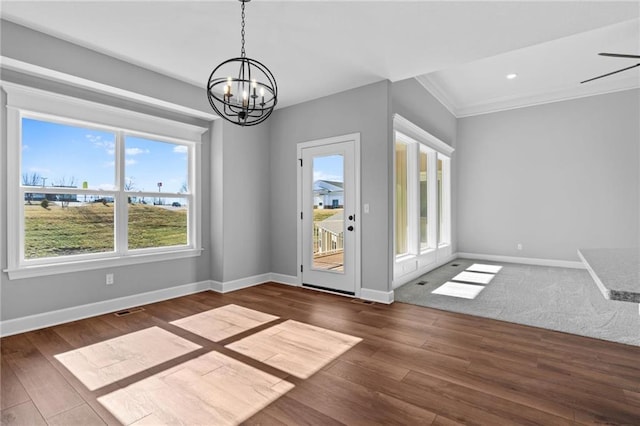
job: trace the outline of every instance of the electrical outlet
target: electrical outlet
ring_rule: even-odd
[[[517,246],[517,250],[523,250],[523,245],[520,243],[518,243]]]
[[[106,285],[113,285],[114,283],[114,274],[112,273],[108,273],[110,274],[106,274]]]

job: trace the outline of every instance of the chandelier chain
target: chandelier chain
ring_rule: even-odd
[[[242,0],[241,11],[241,57],[246,57],[245,50],[245,2],[243,1]]]

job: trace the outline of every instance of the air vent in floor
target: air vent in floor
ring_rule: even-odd
[[[132,308],[120,311],[115,313],[114,315],[119,317],[128,315],[144,311],[144,308],[140,307],[134,307],[136,308]]]

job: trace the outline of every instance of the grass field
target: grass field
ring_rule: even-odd
[[[25,205],[25,259],[30,259],[68,255],[110,251],[114,250],[114,219],[113,204],[96,203],[77,207],[73,206],[65,208],[51,204],[47,210],[38,205]],[[129,209],[129,227],[128,231],[129,249],[183,245],[187,244],[187,209],[167,209],[163,207],[137,204],[130,204]]]
[[[342,211],[344,209],[315,209],[313,210],[314,216],[314,222],[316,222],[324,220],[331,216],[332,216]]]

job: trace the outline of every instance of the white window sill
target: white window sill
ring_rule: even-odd
[[[136,254],[121,257],[96,259],[40,265],[23,266],[18,268],[4,270],[9,276],[10,280],[77,272],[91,270],[131,265],[180,259],[200,256],[203,249],[185,249],[168,252]]]

